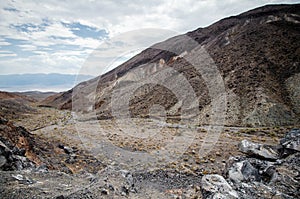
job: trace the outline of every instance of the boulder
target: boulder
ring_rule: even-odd
[[[300,130],[294,129],[287,133],[277,146],[271,146],[262,144],[258,144],[245,140],[242,141],[239,145],[239,149],[248,155],[244,157],[232,157],[227,161],[225,173],[227,178],[231,184],[232,189],[236,191],[241,198],[267,198],[286,199],[299,198],[300,192],[300,159],[299,146]]]
[[[286,135],[280,142],[280,143],[283,147],[285,149],[289,149],[300,152],[300,129],[294,129],[292,130],[286,134]]]
[[[252,180],[258,181],[261,179],[259,173],[258,169],[253,166],[249,161],[245,160],[243,161],[237,162],[232,165],[232,167],[230,167],[228,171],[228,175],[229,179],[235,182],[241,182],[254,181]]]
[[[223,198],[230,199],[239,198],[237,193],[228,183],[222,176],[215,174],[213,175],[207,175],[203,176],[201,181],[202,193],[205,199],[206,198],[211,198],[209,199],[218,198]]]
[[[8,171],[17,170],[21,170],[27,168],[34,168],[34,164],[23,155],[25,155],[24,150],[15,148],[12,150],[7,147],[4,143],[0,141],[0,170]]]
[[[5,169],[9,163],[11,159],[12,152],[10,150],[4,143],[0,141],[0,170],[5,170]]]
[[[280,156],[279,148],[274,146],[267,145],[255,143],[247,140],[242,140],[238,147],[240,151],[248,155],[253,157],[257,157],[261,159],[273,160],[277,160]]]
[[[0,168],[6,164],[7,162],[7,161],[5,157],[6,156],[0,155],[0,156]]]
[[[248,182],[263,182],[268,183],[275,179],[277,175],[275,165],[275,163],[264,160],[254,159],[256,158],[235,157],[237,158],[231,158],[227,163],[227,168],[225,172],[230,180],[235,183]]]

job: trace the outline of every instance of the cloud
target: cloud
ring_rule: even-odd
[[[0,54],[0,57],[16,57],[17,55],[18,54],[11,53],[9,54]]]
[[[0,47],[3,46],[8,46],[12,44],[8,42],[3,39],[0,39]]]
[[[26,71],[68,73],[76,73],[85,62],[90,53],[105,41],[113,38],[125,32],[145,28],[152,28],[165,29],[180,33],[184,33],[202,27],[207,26],[216,21],[228,16],[235,15],[250,9],[267,4],[274,3],[299,3],[300,1],[292,0],[285,1],[275,0],[246,0],[242,1],[234,0],[226,0],[222,1],[214,0],[153,0],[149,1],[135,0],[128,1],[124,0],[116,1],[109,0],[93,1],[80,0],[74,1],[68,0],[64,1],[52,0],[44,1],[8,0],[2,2],[0,6],[0,50],[8,50],[12,53],[5,53],[0,55],[0,74],[26,72]],[[152,33],[148,33],[145,37],[139,37],[139,43],[150,45],[167,38],[168,34],[163,37],[156,37],[150,38]],[[111,49],[106,48],[102,53],[103,61],[99,64],[95,63],[92,72],[98,65],[109,65],[105,61],[112,59]],[[125,38],[128,39],[125,45],[131,45],[138,38]],[[128,52],[123,52],[124,57],[119,59],[123,61],[128,58]],[[119,55],[123,55],[121,51]]]
[[[15,57],[18,55],[10,51],[4,50],[0,50],[0,57],[8,58],[9,57]]]
[[[37,50],[37,46],[33,45],[25,44],[21,44],[23,45],[16,45],[19,47],[24,51],[33,51]]]

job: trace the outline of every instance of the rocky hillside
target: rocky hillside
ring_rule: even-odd
[[[223,19],[205,28],[201,28],[172,38],[152,46],[108,73],[86,82],[81,83],[71,90],[46,99],[43,104],[52,106],[62,109],[72,109],[72,92],[75,97],[77,109],[87,112],[96,110],[99,119],[112,118],[112,101],[117,100],[112,97],[114,90],[130,90],[131,86],[140,82],[135,76],[137,72],[145,74],[145,77],[157,76],[168,67],[175,69],[187,79],[197,97],[198,116],[201,125],[211,123],[212,102],[222,95],[227,97],[225,125],[240,126],[259,126],[292,125],[299,122],[300,107],[299,102],[300,74],[300,43],[299,39],[300,29],[300,4],[292,5],[271,5],[252,10],[242,14]],[[134,117],[147,117],[154,104],[158,104],[165,107],[167,116],[171,118],[178,117],[182,108],[182,102],[173,91],[160,85],[148,83],[139,87],[130,98],[130,114]],[[215,63],[225,85],[224,92],[214,97],[209,96],[209,89],[205,78],[187,61],[191,56],[198,57],[195,51],[203,46]],[[165,84],[173,85],[178,83],[175,78],[164,79]],[[204,69],[208,71],[212,66],[208,64]],[[95,96],[95,102],[93,91],[97,88]],[[88,102],[92,100],[92,108]],[[185,95],[183,90],[180,95]]]
[[[28,169],[42,169],[62,171],[66,173],[75,173],[84,169],[85,170],[91,172],[97,171],[104,166],[97,160],[83,151],[78,149],[75,147],[65,146],[63,143],[53,139],[51,140],[34,135],[21,126],[17,126],[12,122],[0,117],[0,170],[8,171]]]
[[[32,98],[37,101],[41,101],[48,97],[57,94],[54,92],[48,92],[32,91],[28,91],[24,92],[15,92],[15,94],[16,94],[29,97],[30,98]]]
[[[20,92],[10,92],[0,91],[0,117],[2,117],[9,120],[13,120],[15,121],[26,118],[29,114],[36,114],[38,111],[36,105],[40,104],[38,102],[50,96],[52,96],[57,93],[51,92],[40,92],[36,91]]]
[[[36,111],[33,106],[30,105],[35,102],[36,102],[36,100],[30,97],[14,93],[0,91],[0,117],[3,117],[7,119],[17,119],[22,117],[26,114],[30,113],[34,113]]]

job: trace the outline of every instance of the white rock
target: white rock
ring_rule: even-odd
[[[205,195],[209,198],[239,198],[237,192],[234,190],[232,188],[223,177],[219,175],[214,174],[212,175],[207,175],[203,176],[202,181],[201,179],[202,190],[204,194]]]

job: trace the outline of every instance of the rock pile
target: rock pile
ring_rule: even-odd
[[[20,170],[34,167],[34,163],[27,158],[26,159],[25,153],[26,155],[26,149],[24,148],[19,147],[12,145],[10,139],[11,141],[12,134],[15,133],[11,131],[10,126],[11,126],[8,121],[2,118],[0,118],[0,170],[7,171]],[[25,131],[24,133],[22,128],[18,128],[17,130],[21,133],[19,135],[25,136],[26,132]],[[8,128],[10,133],[7,133],[7,136],[2,136],[4,131],[8,131]]]
[[[25,150],[23,149],[19,149],[15,147],[13,150],[9,149],[4,143],[0,141],[0,170],[8,171],[11,170],[20,170],[28,168],[33,168],[34,166],[34,164],[29,160],[25,157]]]
[[[202,192],[204,197],[207,198],[238,198],[238,195],[236,191],[234,190],[233,189],[222,176],[218,175],[207,175],[203,177],[201,182],[202,186]]]
[[[286,134],[286,135],[277,146],[273,146],[255,143],[245,140],[242,141],[239,145],[239,150],[246,154],[246,156],[235,157],[231,157],[227,162],[226,170],[224,172],[225,180],[222,176],[216,175],[207,175],[202,178],[202,193],[205,198],[240,198],[244,199],[253,198],[266,198],[287,199],[298,198],[300,194],[300,129],[294,129]]]

